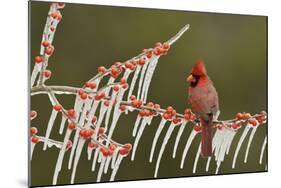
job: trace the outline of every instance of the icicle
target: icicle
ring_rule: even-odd
[[[164,126],[167,121],[166,119],[162,118],[157,130],[154,137],[153,142],[151,149],[150,155],[149,162],[152,162],[155,149],[158,139],[161,133]]]
[[[142,123],[141,124],[135,140],[134,142],[132,155],[131,156],[131,160],[133,161],[135,157],[135,155],[139,141],[141,137],[145,127],[147,123],[147,117],[145,117],[142,119]]]
[[[67,117],[63,115],[62,114],[61,124],[60,125],[59,134],[62,134],[64,130],[65,123],[67,119]]]
[[[197,133],[193,128],[186,143],[183,153],[181,161],[181,167],[180,165],[181,170],[183,168],[186,156],[191,144],[192,143],[194,139],[197,134]]]
[[[140,121],[142,118],[140,115],[138,115],[134,125],[133,133],[133,137],[137,136],[136,135],[137,131]]]
[[[177,148],[181,137],[187,123],[188,122],[184,120],[180,126],[180,128],[177,135],[175,143],[173,150],[173,158],[177,157],[176,156]]]
[[[267,141],[267,136],[266,136],[263,142],[263,144],[261,150],[260,156],[259,163],[262,164],[264,152],[266,147]]]
[[[97,163],[97,158],[99,153],[98,149],[96,149],[95,152],[93,159],[92,165],[92,169],[93,173],[95,171],[96,161]]]
[[[111,168],[113,169],[116,163],[117,157],[120,149],[121,148],[117,147],[114,152],[112,156],[111,164]]]
[[[232,168],[235,168],[236,160],[238,156],[238,154],[240,150],[242,144],[244,140],[247,135],[248,132],[250,128],[250,125],[247,124],[241,136],[237,146],[235,152],[232,165]]]
[[[106,157],[102,156],[101,164],[100,165],[97,178],[97,182],[100,182],[103,171],[103,169],[105,165]]]
[[[217,165],[216,169],[215,174],[218,174],[221,163],[219,160],[216,164],[217,164]]]
[[[98,131],[103,120],[105,114],[107,110],[107,107],[103,104],[101,104],[100,112],[99,114],[98,121],[97,121],[95,130],[96,130],[94,133],[93,139],[94,138],[95,140],[98,134]]]
[[[102,160],[102,156],[103,157],[102,153],[99,153],[98,158],[98,162],[99,164]]]
[[[251,144],[257,129],[256,125],[255,127],[253,127],[248,141],[247,148],[245,154],[244,163],[247,163],[248,155]]]
[[[109,104],[108,109],[106,114],[105,127],[107,129],[110,117],[110,116],[114,102],[116,98],[117,94],[117,92],[113,91]]]
[[[164,152],[166,145],[167,144],[170,137],[175,127],[175,124],[174,126],[173,121],[170,125],[168,130],[164,138],[160,151],[158,156],[155,170],[154,176],[156,179],[158,172],[159,167],[161,160],[162,156]]]
[[[145,103],[147,99],[147,96],[150,84],[156,67],[158,62],[159,56],[157,56],[153,55],[148,66],[144,82],[144,86],[143,88],[141,100],[142,99]]]
[[[33,153],[36,143],[31,142],[30,147],[30,160],[32,160]]]
[[[218,129],[216,129],[216,131],[213,137],[212,142],[212,151],[214,151],[216,147],[217,143],[216,145],[216,142],[218,138],[217,138],[220,133],[220,130]],[[208,157],[208,159],[206,165],[205,171],[208,172],[209,171],[209,167],[212,157]]]
[[[41,69],[42,65],[42,63],[35,63],[31,76],[31,86],[30,84],[31,88],[33,86],[38,75]]]
[[[228,155],[230,150],[231,145],[235,135],[236,135],[236,131],[233,131],[230,136],[230,140],[228,145],[227,148],[226,154]]]
[[[212,157],[208,157],[207,164],[206,162],[206,167],[205,171],[208,172],[209,171],[209,167],[211,160]]]
[[[76,149],[77,144],[79,139],[79,130],[76,130],[74,138],[73,143],[70,154],[68,165],[68,169],[71,169],[72,165],[73,157],[74,157],[74,153]]]
[[[71,184],[73,184],[75,179],[76,171],[77,167],[80,157],[85,141],[86,140],[81,138],[78,143],[75,156],[74,163],[72,171],[71,180]]]
[[[54,122],[57,116],[58,111],[57,111],[53,109],[49,120],[47,128],[45,137],[46,139],[44,143],[43,150],[45,151],[47,148],[47,141],[49,137],[53,127]]]
[[[107,173],[109,167],[110,161],[111,163],[112,156],[108,156],[106,160],[106,161],[104,169],[104,174],[108,174]]]
[[[112,172],[110,179],[110,181],[114,181],[116,175],[122,160],[124,157],[123,155],[119,155],[115,165]]]
[[[143,81],[145,73],[145,72],[147,69],[149,63],[146,61],[146,62],[142,67],[142,69],[139,82],[138,91],[137,95],[137,99],[140,99],[141,96],[140,96],[142,88]]]
[[[85,125],[85,123],[84,125],[87,116],[87,112],[88,112],[91,106],[92,102],[92,100],[88,99],[86,99],[84,105],[84,107],[81,114],[78,124],[79,125],[82,127],[86,126]],[[90,120],[92,120],[91,118]]]
[[[193,173],[196,173],[197,165],[199,158],[199,157],[201,150],[201,144],[200,142],[198,149],[194,162],[193,169]]]
[[[118,120],[121,114],[120,110],[118,109],[120,108],[114,110],[113,119],[109,130],[108,139],[106,145],[107,147],[109,144],[112,136]]]
[[[92,155],[93,148],[89,147],[88,146],[87,151],[88,160],[90,160]]]
[[[78,122],[78,120],[80,116],[80,114],[82,110],[82,108],[84,104],[84,100],[82,100],[80,96],[79,97],[79,93],[78,95],[77,93],[74,105],[74,109],[76,113],[75,122]]]
[[[61,169],[64,156],[69,139],[72,132],[72,130],[71,129],[67,129],[64,139],[63,145],[59,153],[59,155],[57,159],[55,170],[53,177],[53,185],[56,185],[57,184],[57,180],[59,173]]]
[[[128,101],[130,101],[130,96],[132,95],[135,85],[136,82],[139,74],[142,67],[141,66],[137,66],[136,71],[135,69],[134,75],[131,82],[129,91],[128,96],[127,102]]]
[[[87,128],[91,125],[93,117],[94,117],[96,110],[100,102],[99,100],[95,100],[93,103],[93,104],[91,108],[88,116],[88,120],[85,126],[85,128]]]

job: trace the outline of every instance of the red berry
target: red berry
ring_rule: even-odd
[[[116,151],[114,150],[118,147],[117,146],[116,144],[112,144],[109,146],[109,150],[114,151]]]
[[[75,117],[75,113],[74,109],[69,109],[68,112],[67,112],[70,117],[73,118]]]
[[[88,147],[93,148],[98,148],[98,144],[91,140],[88,144]]]
[[[127,89],[128,88],[128,84],[126,83],[122,85],[123,90],[124,89]]]
[[[47,41],[43,41],[42,44],[44,47],[48,47],[49,46],[49,42]]]
[[[124,148],[123,148],[119,150],[119,154],[124,156],[128,154],[129,152],[130,151]]]
[[[152,53],[150,52],[146,54],[146,57],[150,59],[152,57]]]
[[[81,99],[83,100],[87,99],[88,95],[85,93],[84,93],[80,95]]]
[[[31,142],[34,143],[38,143],[40,141],[39,137],[33,136],[32,135]]]
[[[118,85],[114,85],[113,88],[113,89],[116,93],[119,89],[119,86]]]
[[[248,123],[252,125],[252,126],[256,126],[257,125],[257,121],[253,118],[252,118],[248,120]]]
[[[57,104],[58,105],[54,105],[53,108],[54,110],[59,111],[62,109],[61,105]]]
[[[138,100],[133,100],[131,103],[132,106],[134,107],[138,107]]]
[[[95,132],[91,129],[87,129],[85,132],[85,138],[90,138],[94,133]]]
[[[80,137],[85,137],[86,129],[81,129],[83,130],[79,130],[81,131],[79,133]]]
[[[131,95],[130,98],[131,102],[132,101],[136,99],[135,95]]]
[[[201,131],[201,127],[197,124],[192,128],[197,132],[200,132]]]
[[[245,120],[250,118],[251,116],[251,114],[249,113],[245,113],[243,116],[243,117]]]
[[[105,97],[105,93],[104,92],[100,92],[96,94],[95,99],[96,100],[100,100]]]
[[[72,121],[70,124],[69,122],[68,128],[72,130],[76,128],[76,126]]]
[[[95,123],[97,121],[97,117],[95,116],[93,116],[92,121],[92,123]]]
[[[103,73],[107,70],[106,69],[104,66],[100,66],[99,68],[98,66],[98,72],[102,74]]]
[[[95,89],[96,87],[96,83],[94,82],[86,82],[85,86],[91,89]]]
[[[110,103],[110,101],[106,100],[105,102],[104,100],[104,105],[108,107]]]
[[[126,84],[127,82],[127,80],[123,77],[122,77],[119,82],[122,84]]]
[[[142,58],[140,58],[138,62],[139,65],[144,65],[146,63],[144,59]]]
[[[166,112],[168,113],[172,113],[174,109],[172,109],[174,108],[170,106],[166,108]]]
[[[101,127],[100,127],[98,131],[98,135],[103,135],[105,132],[105,128]]]
[[[123,112],[126,110],[126,105],[122,105],[118,108]]]
[[[124,143],[123,148],[124,148],[130,151],[132,149],[132,145],[129,143],[125,144]]]
[[[169,43],[165,42],[163,44],[163,48],[167,50],[167,49],[171,48],[170,47]]]
[[[163,118],[167,120],[171,118],[169,114],[168,113],[164,113],[162,116]]]
[[[237,113],[236,116],[236,118],[240,120],[243,119],[244,115],[241,113]]]
[[[142,106],[142,102],[143,101],[139,100],[136,102],[138,103],[138,107]]]
[[[50,55],[52,55],[53,51],[53,48],[52,47],[48,47],[47,49],[46,47],[45,54]]]
[[[30,130],[30,134],[33,135],[37,133],[38,131],[36,127],[31,127]]]
[[[37,112],[35,111],[31,111],[30,114],[30,118],[33,119],[37,116]]]
[[[109,155],[109,150],[106,148],[100,148],[100,150],[104,157],[110,156]]]
[[[120,73],[119,69],[115,67],[114,66],[111,70],[111,76],[115,78],[117,78]]]
[[[42,58],[41,56],[36,56],[34,59],[35,62],[37,63],[41,63],[43,59]]]
[[[143,117],[147,114],[146,113],[145,110],[141,110],[139,113],[140,116]]]
[[[153,54],[157,56],[161,54],[160,53],[158,49],[154,49],[153,52]]]
[[[184,114],[184,118],[188,121],[190,120],[190,114]]]
[[[51,72],[50,70],[45,70],[43,73],[45,78],[50,78],[52,73]]]
[[[85,92],[84,91],[83,89],[79,89],[78,94],[81,95]]]

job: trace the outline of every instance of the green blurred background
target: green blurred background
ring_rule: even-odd
[[[159,103],[163,108],[171,104],[181,113],[187,106],[187,90],[188,86],[185,80],[195,61],[200,58],[204,59],[210,76],[214,83],[219,94],[221,114],[219,119],[229,119],[234,117],[237,112],[244,112],[256,113],[267,108],[267,17],[193,12],[104,6],[73,4],[67,4],[62,11],[63,18],[57,29],[54,43],[55,51],[50,60],[49,69],[53,72],[52,77],[46,84],[80,86],[95,74],[98,66],[109,66],[116,61],[123,61],[140,53],[143,48],[152,47],[156,41],[165,41],[175,34],[181,27],[188,23],[191,25],[190,29],[173,45],[167,56],[161,57],[153,78],[148,96],[148,100]],[[200,139],[196,137],[195,142],[190,149],[189,156],[185,163],[184,169],[179,169],[182,152],[191,129],[189,126],[185,131],[180,142],[176,159],[172,159],[172,151],[177,130],[173,133],[164,153],[158,174],[159,178],[202,175],[214,174],[216,166],[214,160],[212,160],[209,173],[204,172],[206,160],[200,158],[196,175],[192,173],[193,163]],[[135,160],[131,162],[130,157],[126,158],[117,173],[116,180],[152,179],[156,161],[151,164],[148,162],[152,141],[160,119],[153,119],[152,125],[146,128],[140,141]],[[238,160],[236,169],[230,168],[235,148],[233,146],[229,155],[223,163],[220,170],[221,174],[264,171],[267,157],[262,165],[258,163],[261,146],[266,133],[266,126],[261,126],[258,130],[249,153],[249,162],[244,165],[243,160],[246,147],[246,143],[243,144]],[[54,170],[59,150],[53,147],[46,151],[42,151],[42,144],[39,144],[35,149],[31,166],[31,182],[33,186],[51,184]],[[31,2],[30,12],[31,16],[31,58],[39,54],[39,50],[42,33],[49,7],[49,3],[43,2]],[[38,111],[38,116],[31,124],[39,129],[39,135],[45,135],[46,126],[51,112],[51,107],[47,95],[38,95],[31,98],[31,109]],[[133,143],[132,130],[137,113],[121,116],[113,138],[120,143]],[[91,161],[88,161],[84,150],[79,163],[75,183],[90,183],[96,180],[97,172],[91,173]],[[67,170],[69,151],[65,157],[61,173],[58,179],[58,184],[69,184],[71,171]],[[67,108],[71,108],[74,103],[74,96],[57,96],[61,103]],[[60,119],[58,117],[50,138],[63,140],[63,136],[58,134]],[[232,146],[237,145],[238,139],[242,132],[241,129],[235,138]],[[109,181],[110,172],[102,177],[102,181]],[[156,150],[158,154],[160,145],[159,143]],[[161,134],[160,141],[165,136]]]

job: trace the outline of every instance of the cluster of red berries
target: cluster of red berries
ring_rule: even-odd
[[[130,96],[131,104],[133,107],[137,108],[141,107],[143,102],[141,101],[143,100],[136,100],[135,96],[131,95],[133,96]]]
[[[238,113],[236,114],[236,118],[239,120],[247,121],[250,125],[255,126],[259,125],[257,124],[262,124],[266,122],[266,117],[267,113],[264,111],[262,111],[258,114],[261,116],[253,117],[252,117],[250,113]]]
[[[85,138],[83,139],[87,139],[91,138],[91,137],[94,133],[94,131],[92,129],[81,129],[79,133],[80,137]]]
[[[181,121],[181,119],[176,116],[177,112],[176,111],[172,106],[168,106],[162,116],[165,120],[167,120],[171,121],[176,125],[180,123]]]
[[[113,87],[113,91],[118,92],[120,88],[120,85],[123,89],[127,89],[128,87],[127,80],[123,77],[119,80],[119,84],[118,85],[114,85]]]
[[[96,100],[100,100],[104,98],[105,97],[105,93],[103,92],[99,92],[95,95],[94,99]]]
[[[105,157],[111,156],[114,152],[116,150],[117,146],[116,144],[111,144],[108,148],[102,147],[101,146],[100,151],[103,155]]]
[[[122,72],[123,70],[122,69],[122,65],[121,67],[122,63],[120,62],[116,62],[111,66],[111,70],[110,74],[113,78],[117,78]]]
[[[82,100],[84,100],[88,98],[88,94],[84,92],[84,90],[83,89],[79,89],[78,94]]]
[[[144,53],[146,53],[146,57],[149,59],[151,58],[153,54],[157,56],[164,55],[166,55],[170,47],[169,43],[165,42],[162,44],[161,42],[157,42],[155,45],[154,49],[150,51],[146,49],[143,50]]]
[[[142,117],[156,116],[158,113],[157,113],[156,109],[160,109],[160,105],[159,104],[155,104],[151,102],[148,103],[144,106],[151,108],[155,109],[155,110],[143,109],[139,111],[139,115]]]
[[[192,113],[191,109],[185,109],[184,114],[184,119],[188,121],[194,121],[196,118],[195,114]]]
[[[95,89],[97,85],[96,84],[95,82],[86,82],[85,85],[86,88]]]

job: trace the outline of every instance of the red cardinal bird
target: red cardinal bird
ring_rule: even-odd
[[[217,119],[219,112],[219,108],[218,95],[216,90],[212,82],[208,76],[207,73],[204,62],[202,60],[198,60],[192,70],[190,75],[188,76],[187,80],[189,83],[189,101],[192,107],[193,111],[200,120],[201,125],[202,129],[201,146],[201,156],[206,157],[212,156],[212,130],[213,120]]]

